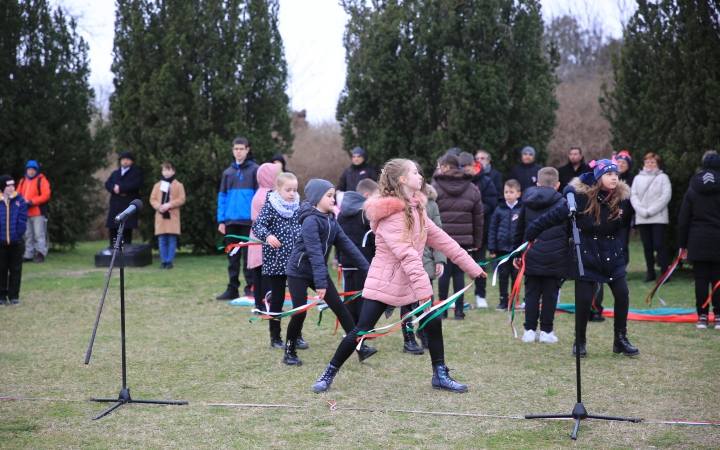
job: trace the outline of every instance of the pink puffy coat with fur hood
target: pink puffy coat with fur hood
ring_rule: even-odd
[[[401,306],[429,298],[433,293],[429,278],[423,267],[422,258],[425,244],[442,252],[473,278],[481,274],[482,270],[474,260],[451,238],[428,218],[427,214],[423,212],[426,233],[421,228],[417,206],[420,202],[427,203],[425,196],[418,192],[411,200],[414,214],[414,227],[412,235],[402,240],[405,228],[404,207],[403,201],[395,197],[374,197],[366,201],[364,208],[376,238],[376,254],[372,261],[363,290],[363,297],[379,301],[392,306]]]
[[[275,187],[276,179],[278,175],[278,166],[272,163],[264,163],[259,168],[257,172],[257,179],[259,188],[254,195],[251,205],[251,219],[254,223],[266,201],[268,193]],[[250,270],[262,266],[262,246],[248,246],[247,266]],[[251,232],[249,237],[256,238]]]

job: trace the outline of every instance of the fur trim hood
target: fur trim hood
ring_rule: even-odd
[[[379,221],[391,215],[404,210],[405,206],[403,201],[396,197],[370,197],[365,203],[364,208],[366,215],[370,221],[373,233],[376,229]],[[413,198],[410,199],[414,207],[421,202],[426,205],[427,199],[421,192],[416,192]]]
[[[570,186],[574,187],[576,191],[579,195],[583,195],[587,196],[592,186],[587,184],[580,180],[580,178],[576,177],[571,180],[569,184]],[[629,199],[631,195],[631,191],[627,184],[623,180],[618,180],[618,184],[617,188],[613,191],[615,195],[619,195],[621,198],[621,200],[625,200]]]
[[[430,184],[426,184],[427,194],[427,200],[430,201],[436,201],[438,196],[436,189],[431,185]]]

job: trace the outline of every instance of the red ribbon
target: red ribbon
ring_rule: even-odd
[[[650,292],[646,298],[646,304],[651,304],[651,300],[654,295],[659,289],[667,280],[676,267],[679,263],[681,259],[680,252],[679,252],[677,257],[672,264],[658,281],[654,288]],[[660,298],[661,303],[666,304]]]

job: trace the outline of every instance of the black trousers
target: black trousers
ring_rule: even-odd
[[[24,244],[18,243],[7,245],[0,245],[0,300],[8,300],[19,299],[19,295],[21,283],[22,266],[22,262],[24,251]]]
[[[615,333],[627,333],[627,319],[629,308],[629,291],[625,277],[622,277],[607,284],[612,291],[615,302],[614,307],[614,329]],[[582,341],[586,338],[586,329],[588,321],[590,317],[592,298],[597,289],[597,282],[579,281],[576,288],[576,313],[579,319],[577,334],[577,338]]]
[[[548,333],[553,331],[554,317],[556,311],[558,295],[561,284],[561,279],[547,276],[536,276],[526,275],[525,280],[525,312],[526,320],[523,327],[527,330],[536,330],[538,325],[538,316],[540,319],[540,330]],[[542,296],[542,310],[540,310],[540,300]]]
[[[380,318],[388,307],[388,305],[379,301],[366,298],[364,302],[359,322],[343,339],[337,349],[330,363],[337,368],[341,367],[344,363],[353,353],[357,345],[356,339],[358,331],[368,331],[374,328]],[[439,316],[426,324],[424,330],[426,330],[428,338],[428,342],[432,365],[444,365],[444,345],[442,331],[442,322]]]
[[[245,295],[251,295],[251,291],[254,281],[254,275],[253,271],[247,268],[247,247],[242,247],[236,254],[232,256],[228,252],[228,268],[229,282],[227,288],[230,291],[239,293],[240,283],[239,279],[241,263],[241,258],[244,277],[246,282]],[[231,235],[250,236],[251,226],[236,225],[226,225],[226,235]],[[225,245],[241,242],[241,240],[236,238],[225,238]]]
[[[327,277],[327,286],[324,300],[339,320],[341,326],[347,334],[355,328],[355,323],[350,313],[343,303],[343,300],[339,297],[338,292],[328,272]],[[294,308],[307,304],[307,293],[308,287],[316,291],[314,281],[296,277],[288,276],[288,285]],[[290,321],[287,327],[286,340],[296,340],[301,331],[307,313],[302,313],[291,317]]]
[[[693,261],[693,269],[695,277],[695,283],[696,305],[698,314],[709,314],[709,305],[704,308],[701,307],[707,299],[713,286],[720,280],[720,262],[700,261]],[[717,317],[720,312],[720,287],[714,294],[711,302],[713,306],[713,312]]]
[[[123,244],[132,244],[132,239],[133,229],[129,228],[123,228]],[[117,237],[119,228],[109,228],[109,243],[110,248],[114,248],[114,242]]]
[[[253,273],[254,286],[253,287],[253,295],[255,303],[255,308],[262,310],[266,310],[262,301],[266,298],[266,294],[272,290],[270,277],[267,275],[262,275],[262,266],[251,269]],[[284,291],[284,284],[283,289]]]
[[[487,279],[485,278],[479,277],[475,279],[475,295],[486,299],[486,295]],[[486,259],[487,253],[487,245],[485,242],[482,247],[477,250],[473,252],[473,257],[476,262],[484,262],[488,260]],[[487,266],[483,266],[484,271],[488,272]],[[485,237],[484,242],[488,241]]]
[[[440,301],[448,298],[450,284],[450,280],[452,277],[454,291],[457,292],[464,288],[465,274],[460,267],[448,259],[447,264],[445,265],[443,274],[438,280],[438,292]],[[458,297],[455,302],[456,308],[460,308],[462,310],[464,303],[464,294]]]
[[[278,313],[282,311],[285,299],[287,276],[285,275],[263,275],[263,288],[268,287],[271,291],[270,308],[270,312]],[[276,331],[280,333],[281,329],[280,321],[275,320],[269,320],[269,329],[271,333]],[[257,290],[257,285],[255,289]]]
[[[665,273],[668,268],[668,258],[667,249],[665,245],[665,236],[666,224],[644,224],[638,226],[641,238],[643,244],[644,252],[648,273],[653,273],[655,265],[655,252],[657,252],[657,262],[661,270],[661,276]]]
[[[508,286],[509,279],[514,284],[519,270],[512,265],[512,260],[509,260],[498,267],[499,290],[500,300],[500,304],[507,303],[509,299]],[[500,254],[505,254],[510,253],[510,251],[506,252],[500,252]]]
[[[343,269],[344,287],[344,291],[349,292],[362,290],[364,287],[365,281],[367,277],[367,271],[355,270],[347,270]],[[349,303],[345,305],[352,317],[354,322],[357,323],[359,319],[363,304],[364,298],[361,296],[356,298]]]

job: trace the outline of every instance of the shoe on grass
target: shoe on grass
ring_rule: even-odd
[[[706,329],[708,325],[708,315],[704,314],[702,314],[698,316],[698,320],[696,324],[696,328],[701,329]]]
[[[508,306],[507,302],[502,302],[504,303],[500,303],[495,309],[498,311],[502,311],[507,310]]]
[[[522,341],[527,343],[534,342],[535,342],[536,338],[536,331],[534,330],[530,330],[526,329],[523,334]]]
[[[239,297],[239,296],[237,291],[232,291],[228,288],[225,292],[216,297],[217,300],[233,300]]]
[[[716,330],[720,330],[720,318],[717,313],[716,315],[715,313],[714,320],[714,329]]]
[[[10,302],[11,305],[18,305],[20,303],[19,300],[20,299],[11,299]]]
[[[476,295],[476,300],[477,308],[488,308],[488,304],[485,298],[482,297],[478,295]]]
[[[558,342],[558,338],[554,335],[554,331],[547,333],[543,331],[540,332],[539,342],[544,343],[556,343]]]

